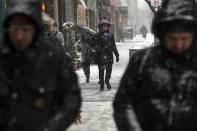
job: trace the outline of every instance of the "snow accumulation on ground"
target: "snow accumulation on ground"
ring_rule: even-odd
[[[82,69],[76,72],[78,74],[80,86],[81,86],[83,100],[82,109],[82,124],[76,125],[74,123],[68,131],[117,131],[114,121],[113,116],[112,102],[116,93],[122,76],[123,75],[128,63],[129,59],[129,49],[136,49],[134,48],[141,49],[146,48],[151,46],[154,40],[154,39],[153,35],[149,34],[148,33],[147,39],[143,39],[141,35],[137,35],[133,40],[125,40],[125,43],[117,43],[117,47],[120,54],[120,62],[118,63],[114,63],[112,76],[111,80],[112,90],[107,90],[106,88],[104,92],[99,92],[98,77],[98,67],[95,65],[91,66],[91,77],[89,85],[85,83],[86,80]],[[134,115],[132,116],[135,124],[136,122]],[[138,129],[137,127],[136,131],[140,131],[139,127]]]

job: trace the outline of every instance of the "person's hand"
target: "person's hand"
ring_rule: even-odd
[[[119,56],[116,57],[116,61],[118,64],[119,60]]]
[[[74,123],[77,125],[80,124],[82,124],[81,118],[81,114],[79,113],[75,119]]]
[[[51,131],[47,128],[44,128],[43,131]]]

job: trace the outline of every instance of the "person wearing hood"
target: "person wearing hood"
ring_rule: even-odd
[[[197,119],[197,58],[196,28],[195,7],[196,4],[194,0],[165,0],[161,10],[156,15],[153,22],[152,29],[155,36],[159,38],[161,44],[151,48],[137,52],[131,59],[127,69],[121,81],[120,86],[113,103],[114,111],[114,116],[118,131],[133,131],[138,127],[143,131],[196,131],[197,127],[196,123]]]
[[[116,45],[114,36],[110,31],[110,26],[111,26],[110,22],[106,20],[102,20],[98,25],[99,31],[100,32],[96,33],[93,39],[94,43],[94,47],[97,53],[96,57],[98,65],[99,71],[99,77],[100,91],[104,91],[104,83],[106,83],[108,89],[110,90],[111,88],[111,86],[109,82],[111,77],[112,69],[114,61],[113,54],[116,56],[116,62],[119,62],[119,54]],[[106,71],[106,75],[105,75],[105,71]],[[104,79],[104,75],[105,77]]]
[[[8,11],[5,19],[3,27],[5,31],[3,38],[3,41],[0,45],[0,99],[0,103],[4,102],[0,109],[4,109],[4,115],[6,119],[4,123],[4,131],[65,131],[75,119],[79,112],[81,104],[81,97],[77,77],[72,68],[70,60],[64,53],[63,49],[56,46],[45,38],[42,31],[41,8],[41,4],[39,0],[10,0],[7,11]]]

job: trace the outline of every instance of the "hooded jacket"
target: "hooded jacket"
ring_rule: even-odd
[[[159,32],[160,34],[164,24],[170,22],[180,20],[182,20],[196,24],[196,8],[196,4],[195,0],[165,0],[162,5],[162,9],[158,12],[156,14],[153,20],[152,26],[152,30],[153,34],[157,37],[161,37],[159,35]],[[186,28],[188,27],[182,27],[182,29]]]
[[[9,9],[4,24],[4,28],[7,28],[10,18],[18,14],[24,15],[30,18],[35,22],[37,30],[37,34],[31,48],[24,52],[20,52],[13,48],[12,49],[12,44],[9,40],[8,34],[5,32],[3,40],[0,49],[0,98],[0,113],[3,112],[2,114],[6,121],[4,121],[4,131],[14,131],[18,130],[23,131],[43,131],[45,127],[52,131],[63,131],[71,125],[79,111],[81,103],[80,89],[79,88],[77,77],[72,68],[70,60],[64,53],[63,49],[58,46],[54,43],[49,42],[42,34],[41,29],[41,10],[39,0],[11,0]]]
[[[142,131],[197,131],[197,126],[195,121],[197,121],[197,96],[197,56],[196,49],[191,50],[178,57],[173,55],[168,51],[161,44],[155,47],[137,52],[131,59],[129,63],[128,67],[121,81],[121,83],[113,104],[114,108],[114,117],[119,131],[133,131],[137,128],[140,127]],[[164,21],[168,22],[176,20],[177,21],[182,20],[191,21],[192,16],[191,13],[184,13],[189,9],[194,5],[187,0],[181,0],[182,2],[175,0],[169,0],[169,5],[164,5],[162,11],[166,13],[162,15],[167,17],[160,17],[160,19],[155,19],[155,25],[159,23],[162,27]],[[153,24],[153,28],[157,31],[159,32],[158,27]],[[177,4],[183,8],[176,8]],[[188,7],[190,4],[190,8],[185,8]]]

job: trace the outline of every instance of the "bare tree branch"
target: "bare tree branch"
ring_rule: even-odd
[[[152,6],[150,1],[149,0],[145,0],[154,14],[157,12],[155,8]]]

